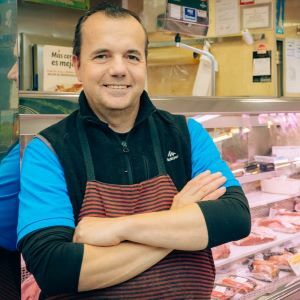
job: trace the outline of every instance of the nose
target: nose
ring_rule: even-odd
[[[125,58],[117,56],[119,57],[114,57],[110,62],[110,66],[109,71],[110,75],[116,77],[123,77],[125,76],[127,71],[126,63]]]
[[[16,62],[10,70],[7,75],[7,78],[10,80],[16,81],[17,83],[18,79],[18,63]]]

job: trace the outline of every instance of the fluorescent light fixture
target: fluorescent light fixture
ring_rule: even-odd
[[[227,139],[232,138],[232,134],[230,133],[226,134],[224,134],[217,137],[213,138],[213,141],[216,143]]]
[[[202,115],[204,116],[200,116],[194,117],[194,120],[200,123],[203,123],[209,120],[219,117],[221,115]]]
[[[246,127],[242,129],[242,132],[243,134],[251,132],[250,131],[250,129]]]
[[[240,129],[238,128],[233,128],[229,131],[233,134],[239,134],[240,133]]]

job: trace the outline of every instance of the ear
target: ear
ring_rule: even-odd
[[[78,56],[74,55],[72,57],[73,68],[74,67],[77,78],[81,83],[80,70],[80,60]]]

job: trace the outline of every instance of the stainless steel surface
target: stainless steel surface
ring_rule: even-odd
[[[171,97],[157,96],[151,98],[155,106],[161,109],[174,113],[179,113],[188,115],[214,113],[219,113],[223,115],[231,115],[245,113],[257,114],[261,113],[282,112],[300,112],[300,98],[285,98],[258,97],[254,98],[244,97],[195,97],[191,96],[187,97]],[[68,100],[74,102],[78,102],[78,94],[70,93],[51,93],[43,92],[19,91],[19,98],[32,98],[60,100]]]

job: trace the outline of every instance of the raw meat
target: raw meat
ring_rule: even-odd
[[[291,270],[290,265],[289,267],[288,258],[290,258],[293,254],[287,251],[282,254],[275,255],[277,254],[272,255],[272,252],[268,258],[268,261],[274,263],[279,269],[280,270],[288,271]]]
[[[279,218],[281,217],[276,218],[272,218],[266,217],[267,218],[257,219],[255,222],[256,225],[259,226],[267,227],[273,230],[278,232],[289,233],[296,233],[298,230],[297,226],[294,225],[281,219]]]
[[[264,227],[254,226],[251,231],[250,235],[247,237],[243,239],[236,241],[233,242],[234,245],[241,246],[249,246],[266,243],[272,241],[276,239],[276,236],[271,229]]]
[[[283,216],[299,217],[300,217],[300,211],[291,211],[285,210],[287,211],[280,211],[279,210],[278,215]]]
[[[300,230],[300,216],[292,215],[291,213],[293,212],[288,213],[290,214],[282,214],[277,217],[278,218],[282,221],[288,223],[292,224],[293,225],[299,230]]]
[[[270,261],[255,259],[249,267],[252,276],[256,279],[262,280],[264,281],[271,282],[277,277],[278,277],[279,272],[279,268],[272,262]]]
[[[253,280],[238,276],[232,275],[228,277],[222,279],[221,284],[233,288],[234,292],[236,293],[245,294],[250,292],[255,289],[256,285],[256,284]]]
[[[222,245],[212,248],[212,253],[214,261],[215,260],[228,258],[230,254],[230,248],[229,244],[222,244]]]

